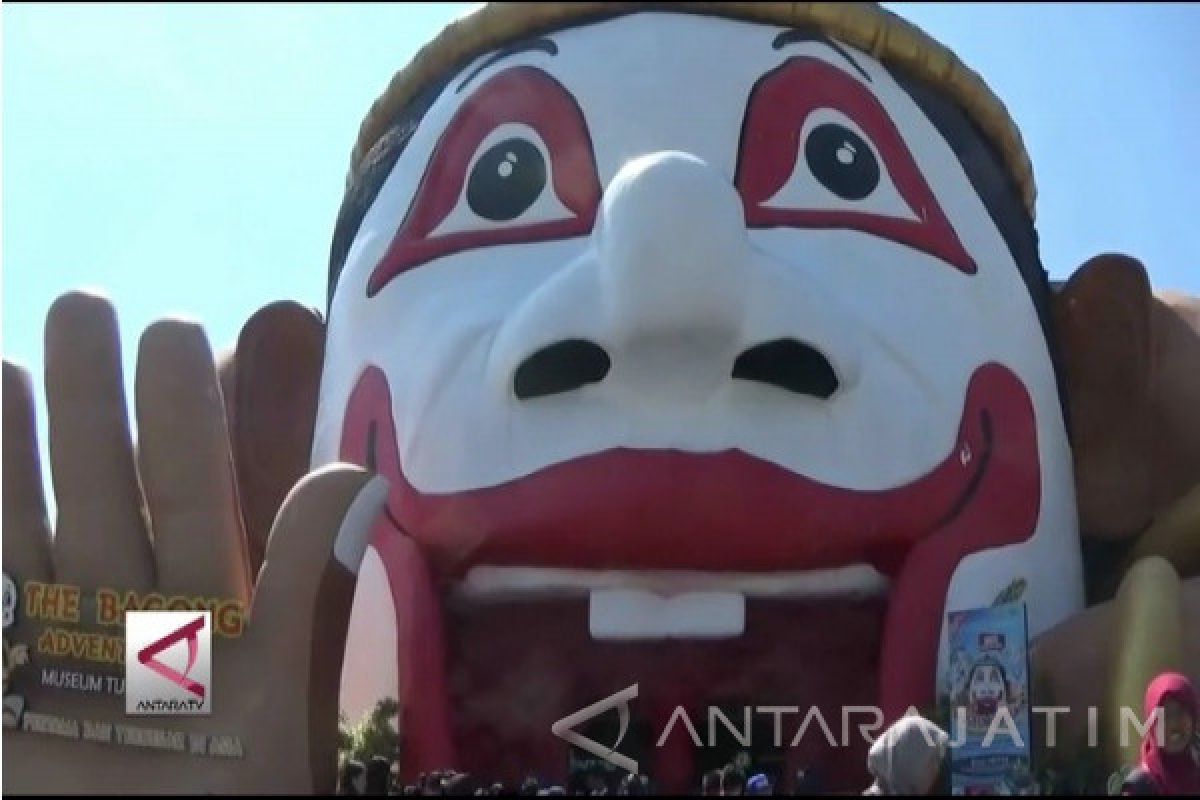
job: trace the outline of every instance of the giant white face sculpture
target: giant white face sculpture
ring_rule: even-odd
[[[451,79],[425,113],[361,222],[333,297],[314,460],[367,463],[392,479],[390,505],[361,578],[344,679],[360,708],[367,690],[402,696],[409,765],[482,764],[526,741],[526,763],[563,744],[549,734],[550,721],[637,681],[645,709],[723,701],[831,708],[880,703],[889,715],[932,700],[944,611],[988,605],[1015,578],[1025,578],[1031,630],[1036,634],[1081,605],[1082,587],[1069,455],[1052,363],[1032,296],[1005,239],[952,146],[895,77],[865,52],[782,28],[685,14],[642,13],[558,31],[476,59]]]

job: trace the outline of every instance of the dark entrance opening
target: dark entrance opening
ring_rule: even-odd
[[[787,775],[787,750],[789,731],[783,726],[778,747],[776,743],[773,717],[769,714],[756,713],[754,704],[732,701],[697,709],[690,715],[703,746],[697,750],[694,766],[694,786],[698,788],[705,773],[732,765],[740,769],[747,779],[758,773],[765,774],[774,788],[783,789],[790,782]]]
[[[654,734],[650,721],[631,713],[627,730],[621,738],[619,713],[616,708],[606,711],[577,728],[580,734],[606,748],[614,747],[621,754],[638,762],[639,772],[647,773],[653,762]],[[568,755],[568,780],[566,788],[568,794],[574,794],[578,790],[590,795],[592,791],[604,787],[612,794],[616,793],[619,783],[628,773],[624,769],[571,744]]]

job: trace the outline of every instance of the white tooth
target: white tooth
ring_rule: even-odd
[[[589,592],[589,628],[594,639],[728,638],[740,636],[745,630],[745,596],[736,592],[690,592],[666,597],[649,591],[637,589],[600,589]]]
[[[757,573],[722,573],[680,570],[589,570],[478,565],[472,568],[456,588],[459,595],[477,600],[531,597],[579,596],[602,589],[637,589],[664,595],[679,595],[691,592],[733,592],[753,597],[813,598],[820,597],[871,597],[886,593],[889,583],[887,578],[869,565],[856,564],[843,567],[797,572]]]

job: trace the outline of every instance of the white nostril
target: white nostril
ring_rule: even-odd
[[[662,331],[695,328],[735,330],[742,317],[742,279],[748,251],[741,200],[727,178],[701,160],[686,153],[666,152],[640,157],[623,166],[606,190],[596,228],[597,251],[601,267],[601,286],[612,328],[626,340]]]

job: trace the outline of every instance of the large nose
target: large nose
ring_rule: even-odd
[[[759,382],[796,394],[827,400],[839,386],[839,376],[817,340],[830,341],[845,325],[831,319],[827,305],[813,292],[791,285],[794,278],[749,244],[741,201],[728,178],[696,156],[678,152],[659,152],[632,160],[623,166],[606,188],[588,250],[526,297],[503,326],[492,345],[492,376],[506,391],[523,401],[571,392],[596,384],[628,407],[700,405],[736,380]]]
[[[738,277],[746,262],[747,248],[741,201],[727,179],[698,158],[685,153],[669,152],[644,156],[625,165],[605,192],[595,234],[600,269],[600,285],[612,344],[622,349],[636,348],[639,341],[650,344],[664,340],[704,339],[709,345],[720,345],[720,338],[733,338],[743,315],[743,283]]]

